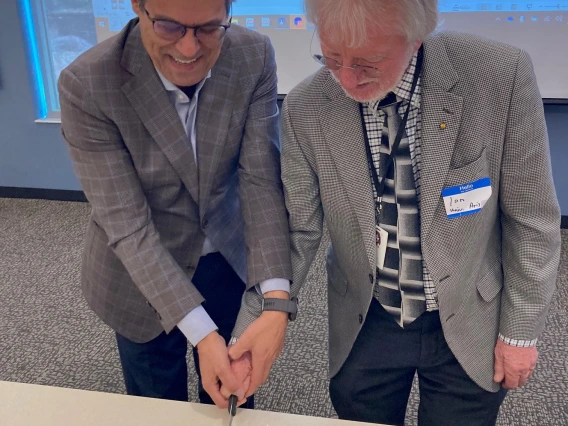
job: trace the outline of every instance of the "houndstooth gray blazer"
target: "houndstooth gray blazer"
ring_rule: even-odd
[[[249,287],[271,278],[291,278],[288,226],[280,178],[275,54],[267,38],[241,27],[232,27],[227,33],[220,57],[200,93],[196,124],[198,161],[196,166],[190,142],[180,120],[142,43],[138,22],[135,18],[120,34],[88,51],[62,72],[59,82],[63,135],[68,144],[75,171],[92,206],[92,216],[87,230],[82,271],[82,289],[89,306],[112,328],[135,342],[149,341],[164,330],[168,332],[189,312],[204,300],[191,281],[207,236]]]
[[[542,103],[529,57],[518,49],[470,35],[441,32],[424,41],[425,61],[422,84],[421,240],[424,260],[436,285],[444,334],[453,352],[470,377],[484,389],[495,391],[500,387],[493,382],[494,348],[498,333],[514,339],[532,340],[541,334],[554,289],[560,251],[560,215],[551,174],[547,136]],[[329,230],[332,244],[328,253],[330,375],[335,375],[344,363],[361,328],[372,298],[376,267],[374,205],[358,104],[347,96],[324,68],[296,87],[287,97],[283,110],[282,173],[291,231],[293,276],[292,294],[298,294],[320,242],[324,220]],[[487,176],[491,178],[493,194],[480,213],[447,220],[441,192],[444,188],[473,181]]]

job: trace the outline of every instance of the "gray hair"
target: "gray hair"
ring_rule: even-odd
[[[235,0],[225,0],[226,11],[227,15],[230,15],[231,8],[232,4]],[[144,8],[146,1],[147,0],[139,0],[139,6],[141,9]]]
[[[372,27],[385,29],[388,34],[405,36],[410,43],[423,40],[438,27],[438,0],[305,0],[305,9],[309,20],[314,23],[320,32],[325,32],[335,42],[353,48],[361,46],[367,40],[369,31]]]

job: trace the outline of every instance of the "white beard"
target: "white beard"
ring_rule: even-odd
[[[396,85],[393,87],[387,90],[380,88],[374,93],[370,96],[366,97],[362,97],[356,96],[348,92],[341,84],[338,78],[334,73],[330,72],[330,73],[333,78],[340,86],[344,92],[346,96],[360,103],[370,103],[382,100],[396,87]],[[369,82],[377,82],[377,79],[362,81],[361,84]]]
[[[383,99],[399,85],[408,67],[401,70],[395,79],[396,83],[391,86],[387,88],[383,88],[380,82],[380,78],[363,80],[359,84],[369,83],[370,82],[379,83],[379,86],[377,90],[369,96],[364,98],[352,95],[342,86],[337,76],[333,72],[329,71],[332,76],[337,83],[341,86],[346,96],[360,103],[372,103],[380,101]],[[412,57],[410,55],[409,64]]]

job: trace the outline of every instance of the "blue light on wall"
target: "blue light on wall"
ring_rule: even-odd
[[[23,27],[27,43],[28,49],[29,65],[34,79],[39,118],[44,119],[48,116],[46,95],[42,69],[38,47],[32,11],[31,0],[21,0],[21,8]]]

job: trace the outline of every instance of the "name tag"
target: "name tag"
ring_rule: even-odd
[[[470,183],[447,188],[442,191],[446,212],[449,219],[455,218],[479,212],[483,207],[492,194],[491,182],[489,176]]]

